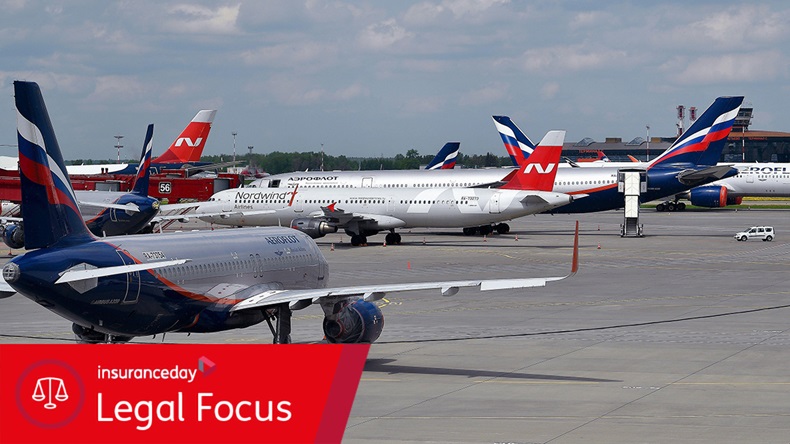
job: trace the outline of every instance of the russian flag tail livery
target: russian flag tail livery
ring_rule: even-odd
[[[447,142],[430,163],[426,166],[425,170],[446,169],[453,169],[456,163],[456,159],[459,151],[460,142]]]
[[[183,131],[176,139],[166,152],[152,161],[155,163],[180,163],[199,162],[216,113],[216,110],[200,110]]]
[[[734,97],[719,97],[666,151],[650,162],[648,169],[661,165],[678,164],[688,164],[696,166],[709,166],[714,165],[718,162],[727,139],[744,98],[740,96]]]
[[[516,125],[508,116],[492,116],[495,125],[499,133],[514,166],[519,167],[523,165],[525,161],[535,149],[535,145]]]
[[[519,170],[510,179],[501,189],[511,189],[541,191],[551,191],[552,192],[564,141],[566,131],[556,130],[554,131],[549,131]]]
[[[149,124],[147,129],[141,157],[132,191],[132,193],[142,196],[148,197],[151,158],[152,152],[152,142],[154,126],[153,124]]]
[[[14,81],[14,86],[17,115],[18,142],[23,220],[25,232],[25,246],[27,250],[47,247],[61,241],[84,242],[93,239],[85,224],[79,210],[77,200],[69,179],[62,156],[39,86],[35,82]]]

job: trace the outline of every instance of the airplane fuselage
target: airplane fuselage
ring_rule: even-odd
[[[224,230],[159,234],[155,245],[149,236],[121,236],[81,244],[35,250],[13,259],[4,269],[4,276],[11,286],[21,294],[75,323],[101,333],[122,336],[141,336],[174,331],[207,332],[246,327],[264,320],[262,312],[229,313],[230,308],[248,295],[268,289],[305,289],[325,287],[328,276],[328,265],[319,249],[309,237],[295,230],[284,228],[250,228],[242,230]],[[76,282],[55,284],[63,270],[99,268],[189,258],[186,264],[156,269],[81,280]]]
[[[230,216],[212,216],[201,218],[207,221],[229,225],[284,225],[296,218],[322,216],[332,217],[332,210],[355,214],[361,218],[358,222],[364,229],[377,231],[405,227],[464,227],[504,221],[530,214],[542,212],[568,203],[573,199],[561,193],[485,188],[406,188],[384,187],[346,188],[323,188],[319,187],[291,188],[285,186],[278,188],[242,188],[225,190],[217,194],[197,211],[234,211]],[[267,211],[271,213],[246,215],[241,212]],[[330,211],[324,211],[321,207],[329,207]]]
[[[730,196],[743,197],[790,197],[790,163],[737,163],[732,166],[739,170],[738,175],[708,184],[708,186],[723,186],[727,188]]]

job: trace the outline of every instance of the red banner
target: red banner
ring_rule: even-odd
[[[78,345],[36,345],[0,344],[0,443],[31,443],[75,442],[96,443],[186,442],[190,443],[341,442],[369,347],[365,345],[172,345],[168,344]]]

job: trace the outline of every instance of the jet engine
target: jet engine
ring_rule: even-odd
[[[24,247],[24,231],[21,225],[10,223],[2,227],[2,240],[9,248],[16,249]]]
[[[303,232],[314,239],[322,237],[328,234],[337,232],[337,226],[332,225],[324,219],[314,218],[298,218],[292,220],[290,226],[292,228]]]
[[[380,335],[384,327],[383,315],[378,306],[360,299],[353,301],[346,300],[338,302],[332,307],[333,314],[326,316],[323,322],[323,329],[327,341],[331,343],[373,343]]]
[[[702,187],[693,188],[690,192],[689,199],[692,205],[711,208],[718,207],[723,207],[729,205],[739,205],[742,201],[742,197],[732,197],[728,196],[728,191],[726,187],[720,186],[704,186]]]

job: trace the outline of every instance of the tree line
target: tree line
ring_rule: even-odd
[[[362,157],[334,156],[317,152],[283,152],[275,151],[265,154],[251,154],[237,155],[238,166],[248,165],[260,168],[270,174],[277,174],[295,171],[320,170],[323,161],[323,170],[327,171],[338,170],[391,170],[416,169],[428,164],[436,154],[420,155],[416,149],[410,149],[404,154],[398,154],[393,157]],[[476,168],[512,166],[509,156],[497,156],[491,153],[470,155],[466,155],[459,153],[457,159],[457,165],[466,168]],[[232,161],[232,155],[216,155],[202,156],[201,161],[213,163],[222,163]]]

